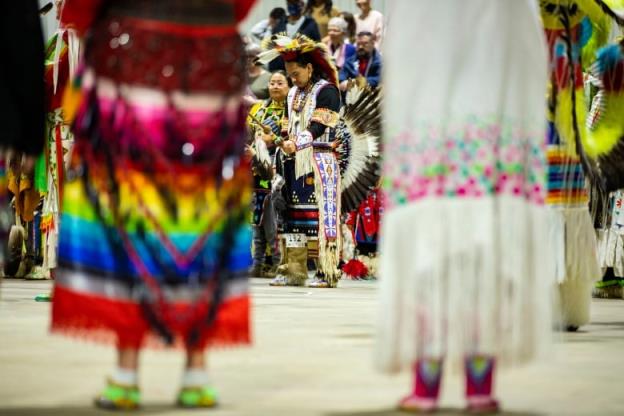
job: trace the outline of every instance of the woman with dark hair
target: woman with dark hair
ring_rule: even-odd
[[[268,19],[262,20],[254,25],[251,29],[249,33],[253,37],[255,42],[256,41],[260,42],[268,36],[270,36],[274,28],[281,26],[285,26],[287,17],[286,10],[280,7],[276,7],[270,11]]]
[[[269,15],[270,25],[272,27],[276,25],[285,21],[287,17],[287,14],[285,9],[280,7],[277,7],[272,9]]]
[[[333,0],[308,0],[304,9],[303,14],[312,17],[316,22],[318,26],[321,38],[322,39],[327,35],[328,29],[328,23],[330,18],[338,16],[340,14],[338,9],[333,6]]]
[[[284,21],[274,26],[271,32],[273,35],[286,33],[291,38],[299,35],[303,35],[315,41],[320,41],[321,37],[317,23],[313,18],[304,14],[304,10],[305,4],[303,0],[286,0],[287,11],[288,15]],[[273,72],[279,69],[285,70],[283,59],[276,59],[268,64],[269,71]]]
[[[347,26],[346,35],[348,40],[350,44],[355,44],[356,38],[356,29],[357,25],[353,14],[345,11],[340,13],[340,16],[347,22]]]
[[[273,159],[281,141],[275,140],[281,136],[282,121],[285,113],[285,104],[289,89],[292,86],[285,71],[279,70],[271,75],[268,85],[269,98],[256,104],[251,108],[247,122],[252,136],[251,143],[246,146],[246,154],[251,161],[254,183],[252,224],[253,228],[253,266],[250,275],[257,277],[274,277],[280,258],[280,251],[276,240],[277,224],[275,212],[271,199],[271,181],[273,177]],[[272,263],[270,269],[265,263],[267,246],[272,258]]]
[[[285,33],[289,36],[293,37],[299,34],[307,36],[313,40],[318,41],[321,39],[316,21],[311,17],[304,14],[305,3],[301,0],[286,0],[287,19],[274,26],[271,33],[276,34]],[[282,68],[276,68],[275,69],[284,69]],[[272,73],[275,70],[271,69]]]
[[[253,43],[251,43],[245,46],[245,50],[247,70],[247,80],[249,88],[254,97],[259,100],[263,100],[269,98],[268,84],[272,74],[261,65],[256,62],[256,58],[261,50],[260,46]]]
[[[285,179],[284,192],[287,208],[284,224],[285,251],[283,262],[272,285],[303,285],[307,278],[308,240],[315,242],[309,248],[315,248],[318,240],[318,276],[308,283],[308,287],[336,287],[339,276],[338,264],[340,249],[340,239],[338,233],[340,227],[339,168],[333,145],[335,129],[339,119],[340,96],[337,87],[337,72],[325,45],[315,42],[304,36],[298,36],[288,42],[287,38],[276,39],[281,45],[274,43],[259,56],[261,61],[268,62],[281,56],[285,62],[286,70],[294,85],[288,94],[287,105],[287,122],[282,123],[285,139],[276,138],[275,143],[280,146],[276,158],[276,169]],[[316,196],[322,199],[317,201]]]

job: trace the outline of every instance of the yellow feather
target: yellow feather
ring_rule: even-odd
[[[601,114],[600,120],[596,127],[587,133],[587,143],[585,147],[588,155],[593,158],[609,153],[618,142],[624,135],[624,94],[610,94],[604,98],[604,106],[605,112]]]
[[[63,93],[62,102],[63,113],[64,123],[71,124],[74,120],[76,116],[77,112],[82,101],[83,95],[81,89],[72,83],[68,83]]]
[[[578,3],[578,0],[550,0],[546,1],[542,0],[540,3],[540,8],[542,20],[543,24],[546,29],[564,29],[560,19],[560,15],[558,10],[553,13],[547,12],[545,6],[548,4],[556,4],[562,7],[567,7],[574,3]],[[585,16],[581,13],[578,13],[570,17],[570,26],[573,27],[580,23]],[[594,0],[587,0],[592,1]]]
[[[250,108],[249,113],[249,114],[246,119],[246,123],[249,129],[252,129],[253,124],[253,120],[250,115],[252,115],[256,116],[259,110],[262,108],[263,104],[262,102],[257,102]]]
[[[557,106],[554,118],[555,125],[560,136],[565,146],[565,151],[570,155],[576,155],[576,148],[574,128],[572,114],[572,106],[571,89],[567,88],[558,92],[557,97]],[[583,89],[576,89],[576,121],[583,146],[587,149],[587,136],[585,127],[585,123],[587,115],[587,110],[584,100]]]

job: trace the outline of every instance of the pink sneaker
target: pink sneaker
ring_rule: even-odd
[[[400,401],[398,405],[398,410],[414,413],[434,413],[437,409],[437,399],[431,398],[427,398],[419,397],[413,394],[411,394]]]
[[[500,411],[499,402],[491,396],[473,396],[468,398],[467,412],[474,414],[495,414]]]

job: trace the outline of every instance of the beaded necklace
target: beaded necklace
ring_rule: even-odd
[[[293,100],[293,110],[297,112],[301,112],[302,111],[309,94],[311,91],[314,84],[309,82],[308,85],[303,89],[298,89]]]

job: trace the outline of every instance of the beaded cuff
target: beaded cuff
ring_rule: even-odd
[[[310,132],[306,130],[301,132],[297,134],[296,141],[296,148],[297,150],[301,150],[307,148],[311,146],[313,141],[313,137],[311,133]]]
[[[317,122],[331,128],[335,128],[339,120],[339,115],[337,112],[324,108],[318,108],[313,111],[311,119],[312,122]]]

